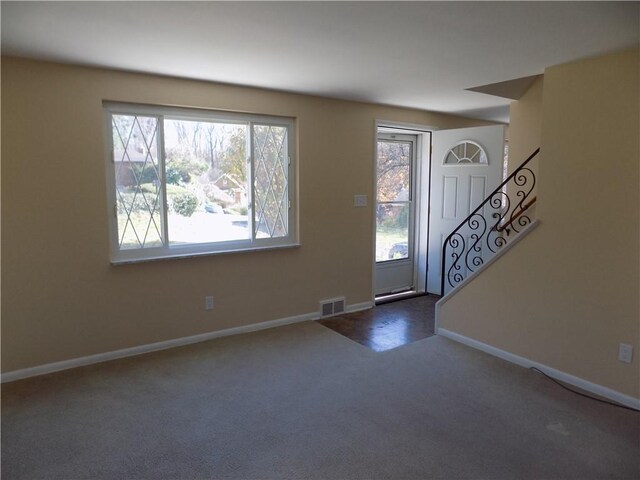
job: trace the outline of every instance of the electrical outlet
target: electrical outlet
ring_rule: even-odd
[[[205,299],[205,310],[212,310],[214,307],[214,297],[212,296],[206,296]]]
[[[627,363],[631,363],[633,354],[633,347],[632,345],[620,343],[619,346],[619,352],[618,359],[623,362]]]

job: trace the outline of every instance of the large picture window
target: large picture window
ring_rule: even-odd
[[[111,212],[111,261],[115,263],[162,258],[296,245],[295,173],[293,119],[197,110],[141,106],[105,103],[109,150],[108,155],[108,189]]]

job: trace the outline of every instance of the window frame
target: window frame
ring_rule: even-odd
[[[105,147],[110,261],[112,265],[167,259],[295,247],[299,247],[298,216],[298,191],[296,133],[296,118],[278,116],[183,107],[172,107],[104,101],[103,106],[103,116]],[[164,119],[193,121],[235,123],[247,126],[248,134],[247,150],[248,154],[247,176],[248,198],[247,213],[250,235],[249,239],[171,245],[167,225],[166,155],[164,141]],[[158,166],[161,175],[162,189],[160,212],[164,245],[156,247],[121,249],[119,243],[117,205],[116,167],[112,127],[112,115],[126,115],[158,118],[157,136]],[[287,128],[287,154],[288,158],[287,183],[288,212],[287,217],[287,235],[281,237],[257,238],[255,230],[255,194],[254,173],[256,161],[254,149],[254,125],[263,125]]]

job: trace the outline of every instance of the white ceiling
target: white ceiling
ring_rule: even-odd
[[[151,2],[2,2],[2,54],[245,85],[452,113],[507,121],[509,100],[465,89],[543,73],[545,67],[620,49],[639,42],[640,2]]]

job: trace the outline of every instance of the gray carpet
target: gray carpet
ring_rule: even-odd
[[[639,479],[640,414],[586,400],[556,386],[542,376],[436,336],[378,354],[316,323],[307,322],[35,378],[2,386],[2,480],[51,478],[60,479],[102,478],[107,479],[401,479]]]

